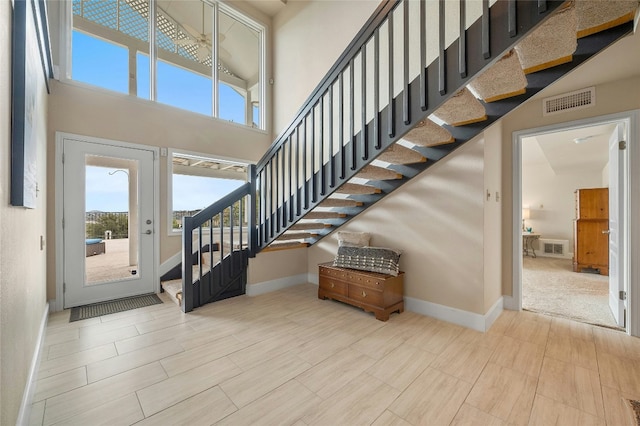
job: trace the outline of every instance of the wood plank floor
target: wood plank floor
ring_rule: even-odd
[[[640,399],[640,340],[616,331],[526,312],[505,311],[486,334],[409,312],[393,314],[388,322],[377,321],[372,315],[338,302],[317,300],[317,286],[303,285],[255,297],[243,296],[208,305],[185,316],[172,302],[68,324],[69,311],[51,314],[30,421],[35,425],[69,424],[76,425],[214,425],[512,425],[633,425],[623,399]]]

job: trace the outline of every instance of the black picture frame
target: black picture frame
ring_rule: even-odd
[[[12,107],[11,140],[11,188],[10,201],[11,205],[35,209],[38,189],[37,176],[37,114],[38,88],[37,79],[43,78],[49,93],[49,80],[52,76],[52,69],[49,40],[48,24],[45,0],[14,0],[13,5],[12,36]]]

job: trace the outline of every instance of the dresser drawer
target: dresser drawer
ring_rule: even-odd
[[[320,269],[320,276],[324,276],[328,277],[335,278],[345,281],[349,279],[349,274],[343,269],[337,269],[329,267],[325,267],[321,266]]]
[[[320,277],[319,283],[319,287],[327,292],[328,292],[345,296],[348,296],[348,285],[345,283],[330,277]]]
[[[383,306],[384,300],[383,293],[374,289],[367,287],[359,286],[354,284],[350,284],[348,290],[348,297],[355,300],[372,305],[379,306]]]
[[[382,291],[384,288],[385,279],[372,276],[368,276],[363,274],[355,273],[347,273],[347,279],[350,284],[354,284],[358,286],[371,288],[380,291]]]

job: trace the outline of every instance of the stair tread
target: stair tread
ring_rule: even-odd
[[[415,127],[404,136],[403,139],[417,145],[422,146],[429,147],[452,143],[455,140],[452,135],[448,130],[428,119],[426,119],[417,123]]]
[[[492,102],[525,93],[527,84],[527,80],[516,51],[513,49],[486,71],[468,85],[486,102]]]
[[[295,241],[280,241],[276,240],[268,246],[261,251],[263,252],[268,251],[272,251],[290,249],[305,248],[310,245],[307,243],[303,243]]]
[[[293,232],[287,231],[281,235],[276,239],[281,241],[285,240],[297,240],[310,238],[319,234],[315,234],[308,232]]]
[[[403,146],[396,143],[391,146],[376,158],[378,160],[393,164],[413,164],[423,162],[427,160],[422,154],[409,148]]]
[[[348,182],[345,183],[336,190],[336,193],[349,194],[368,195],[373,194],[377,194],[382,192],[380,189],[372,186],[353,183]]]
[[[358,201],[349,199],[327,198],[320,203],[317,207],[358,207],[363,205],[363,202]]]
[[[532,32],[525,37],[515,46],[522,68],[526,74],[536,72],[565,63],[570,62],[577,47],[577,17],[576,8],[571,5],[561,10],[557,11]]]
[[[387,169],[380,167],[371,165],[367,165],[360,170],[354,177],[370,180],[389,180],[402,179],[403,176],[399,173],[393,170]]]
[[[333,226],[332,224],[328,224],[319,222],[305,222],[303,223],[299,222],[289,227],[289,230],[319,230],[325,228],[329,228]]]
[[[461,126],[487,120],[486,110],[480,102],[467,88],[463,88],[454,95],[435,111],[434,115],[446,123],[455,126]]]
[[[577,25],[577,37],[581,38],[616,26],[633,20],[637,6],[637,2],[633,1],[609,1],[605,2],[589,1],[580,1],[576,3]]]
[[[319,211],[311,211],[304,216],[304,219],[324,219],[343,218],[347,216],[347,214],[338,212],[326,211],[327,212]]]
[[[182,298],[182,279],[177,279],[166,281],[162,283],[162,287],[165,292],[176,304],[180,305]]]

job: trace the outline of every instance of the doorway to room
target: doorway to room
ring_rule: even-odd
[[[521,308],[614,328],[627,328],[630,306],[626,297],[629,293],[631,227],[629,223],[629,160],[627,142],[631,133],[631,115],[613,116],[528,130],[514,134],[514,178],[518,188],[514,187],[514,216],[518,222],[517,235],[514,223],[514,247],[522,256],[514,256],[514,295]],[[599,190],[604,192],[604,201],[597,208],[606,213],[606,217],[590,217],[580,207],[581,197],[583,202]],[[597,250],[604,251],[604,261],[594,261],[593,256]]]

